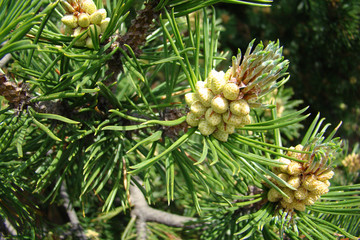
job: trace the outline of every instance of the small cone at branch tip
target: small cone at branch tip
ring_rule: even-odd
[[[94,4],[93,0],[83,0],[81,4],[81,8],[87,13],[90,15],[94,13],[97,9],[95,3]]]
[[[321,181],[325,181],[330,179],[333,178],[334,174],[334,171],[330,170],[327,171],[317,176],[317,179]]]
[[[297,210],[300,211],[304,211],[306,210],[306,206],[305,206],[304,202],[300,201],[295,201],[292,203],[292,207]]]
[[[294,196],[295,198],[299,200],[303,200],[306,199],[307,195],[308,197],[308,192],[304,187],[300,187],[295,191]]]
[[[190,110],[196,117],[200,117],[205,114],[205,113],[207,109],[200,101],[197,101],[195,102],[191,105]]]
[[[293,175],[298,175],[303,172],[303,168],[301,163],[294,161],[290,161],[292,162],[288,165],[287,172],[288,174]]]
[[[300,176],[293,176],[289,177],[289,178],[287,182],[288,184],[297,189],[300,187],[301,183],[301,181]]]
[[[230,104],[230,108],[231,112],[237,115],[248,115],[250,112],[250,107],[246,100],[242,99],[238,100],[236,100],[231,102]]]
[[[228,109],[229,105],[228,100],[223,97],[222,97],[219,95],[213,98],[211,102],[211,106],[215,112],[219,113],[220,114],[225,113]]]
[[[193,127],[198,126],[199,122],[199,119],[193,114],[194,113],[190,111],[190,112],[187,113],[186,121],[188,124],[189,125]]]
[[[185,94],[185,101],[188,106],[191,106],[194,102],[199,101],[198,95],[195,93],[192,92],[190,93]]]
[[[86,30],[80,27],[79,27],[75,29],[73,33],[73,36],[76,37],[80,35],[85,31],[86,31]],[[79,39],[80,41],[82,40],[86,41],[85,40],[88,36],[86,33],[82,35]]]
[[[250,115],[245,115],[241,116],[241,119],[242,125],[246,125],[251,124],[251,119]]]
[[[287,173],[287,170],[288,166],[291,162],[291,160],[287,159],[282,157],[282,159],[281,157],[278,161],[281,163],[283,163],[286,165],[282,165],[278,167],[281,172]]]
[[[328,186],[323,182],[320,181],[315,183],[318,185],[316,187],[312,192],[316,194],[317,195],[322,195],[326,194],[329,190]]]
[[[307,205],[313,205],[320,197],[320,196],[313,193],[308,193],[307,197],[303,200],[304,204]]]
[[[226,83],[223,88],[223,93],[225,98],[229,100],[236,100],[238,98],[240,91],[240,90],[237,84],[233,83]]]
[[[305,180],[302,185],[308,190],[311,191],[313,191],[319,188],[319,189],[325,187],[327,188],[327,186],[322,182],[318,180],[315,179],[317,178],[313,175],[305,177]]]
[[[101,14],[102,18],[102,20],[105,20],[107,18],[107,14],[106,10],[102,8],[103,9],[98,9],[97,12],[99,12]]]
[[[101,32],[104,33],[109,24],[110,20],[110,18],[105,18],[105,19],[101,21],[100,28],[101,26]]]
[[[200,88],[197,93],[198,93],[199,98],[201,102],[205,107],[209,107],[211,106],[211,102],[214,97],[214,95],[210,89],[208,88]]]
[[[224,86],[227,82],[224,78],[225,73],[222,71],[218,72],[214,70],[212,70],[209,75],[208,80],[208,84],[211,89],[215,95],[216,94],[222,93],[221,92]]]
[[[287,196],[286,198],[284,195],[283,199],[285,202],[290,203],[294,201],[294,191],[288,188],[284,188],[282,189],[283,191]]]
[[[211,134],[215,131],[216,127],[209,124],[208,123],[206,120],[202,119],[201,119],[199,123],[198,128],[201,134],[205,136],[209,136]]]
[[[226,122],[220,121],[222,122],[218,124],[217,127],[220,131],[227,132],[225,133],[231,134],[235,132],[235,126],[230,124],[224,123]]]
[[[327,187],[330,187],[331,184],[329,180],[324,180],[326,181],[323,181]]]
[[[293,157],[299,159],[300,159],[301,155],[301,153],[289,151],[287,153],[288,156]],[[299,146],[298,144],[295,148],[293,147],[289,148],[292,149],[299,150],[299,151],[303,150],[303,146],[299,144]]]
[[[276,176],[278,177],[285,181],[286,183],[289,179],[289,175],[285,173],[280,173]],[[286,185],[280,182],[277,182],[277,184],[281,187],[285,187]]]
[[[222,120],[222,116],[219,114],[215,112],[214,112],[212,108],[208,108],[205,114],[205,118],[208,123],[213,126],[215,126],[219,124]]]
[[[88,14],[86,13],[81,13],[78,17],[78,22],[79,26],[85,28],[89,26],[90,24],[90,19]]]
[[[86,47],[93,49],[94,47],[93,42],[91,38],[92,37],[88,37],[86,40],[86,44],[85,42]]]
[[[78,22],[77,18],[73,15],[66,15],[61,19],[62,23],[71,28],[76,28],[78,26]]]
[[[199,89],[207,87],[207,83],[204,81],[197,81],[195,85],[196,91],[200,90]]]
[[[89,26],[88,35],[90,38],[92,33],[95,35],[99,36],[101,33],[101,27],[97,25],[92,24],[90,25]]]
[[[224,76],[224,79],[227,81],[229,81],[231,77],[232,73],[232,68],[230,67],[226,72]]]
[[[231,113],[231,112],[229,109],[226,113],[222,114],[223,120],[224,122],[228,124],[233,125],[236,127],[241,127],[243,125],[242,122],[241,116],[236,115]]]
[[[93,24],[99,25],[103,19],[102,20],[102,16],[101,12],[98,11],[94,12],[94,13],[90,15],[90,22]]]
[[[281,198],[282,200],[282,196],[276,189],[272,188],[271,188],[268,193],[267,196],[269,201],[272,202],[276,202],[280,200]]]
[[[220,141],[225,142],[229,139],[228,138],[229,134],[225,132],[218,129],[216,131],[212,133],[213,136]]]

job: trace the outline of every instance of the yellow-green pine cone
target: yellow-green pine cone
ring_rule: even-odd
[[[90,15],[90,22],[93,24],[99,25],[103,19],[102,20],[102,16],[101,12],[97,11],[94,12],[94,13]]]
[[[200,89],[207,87],[207,83],[204,81],[197,81],[195,85],[196,92],[197,91]]]
[[[230,104],[230,108],[231,112],[237,115],[248,115],[250,112],[250,107],[246,100],[242,99],[238,100],[236,100],[231,102]]]
[[[305,211],[306,209],[306,207],[303,201],[295,201],[292,203],[292,207],[296,210],[301,211]]]
[[[106,10],[102,8],[103,9],[98,9],[97,12],[99,12],[101,14],[102,18],[102,20],[105,20],[107,16],[107,14]]]
[[[282,157],[283,158],[281,158],[278,160],[280,163],[284,163],[285,164],[278,167],[281,172],[286,173],[287,173],[287,170],[288,166],[291,162],[290,160]]]
[[[208,123],[213,126],[215,126],[219,124],[220,122],[221,124],[222,118],[221,114],[219,114],[215,112],[214,112],[212,108],[208,108],[205,114],[205,118]]]
[[[268,200],[271,202],[276,202],[280,200],[283,196],[276,190],[277,189],[271,188],[268,193],[267,196]]]
[[[319,181],[318,181],[315,189],[312,192],[318,195],[322,195],[327,193],[328,192],[329,192],[328,186],[323,182]]]
[[[217,127],[218,130],[225,132],[229,134],[231,134],[235,132],[235,126],[230,124],[224,123],[226,122],[220,121],[222,122],[218,124]]]
[[[198,128],[201,134],[205,136],[209,136],[211,134],[215,131],[216,127],[209,124],[205,119],[201,119],[199,123]]]
[[[88,36],[91,37],[91,33],[93,33],[95,35],[99,36],[101,33],[101,27],[97,25],[91,24],[90,26],[89,24]]]
[[[225,113],[228,109],[229,105],[228,100],[223,97],[219,95],[213,98],[211,102],[211,106],[215,112],[219,113],[220,114]]]
[[[290,161],[292,162],[288,165],[287,172],[288,174],[293,175],[298,175],[303,172],[303,167],[301,163],[294,161]]]
[[[223,94],[226,99],[231,100],[236,100],[239,95],[240,90],[237,84],[233,83],[226,83],[223,88]]]
[[[226,113],[222,114],[223,118],[223,121],[228,124],[233,125],[236,127],[241,127],[242,125],[242,120],[241,116],[236,115],[231,113],[231,112],[229,109]]]
[[[190,112],[187,113],[186,121],[188,124],[189,125],[193,127],[198,126],[199,122],[199,119],[195,116],[197,115],[192,114],[194,113],[190,111]]]
[[[281,173],[277,174],[277,176],[286,182],[288,181],[290,176],[288,174],[284,173]],[[286,187],[286,185],[280,182],[277,182],[277,184],[281,187]]]
[[[326,181],[322,181],[327,185],[325,186],[330,187],[331,184],[329,180],[324,180]]]
[[[192,92],[190,93],[185,94],[185,101],[188,106],[191,106],[194,102],[199,101],[198,95],[195,93]]]
[[[213,136],[220,141],[225,142],[229,139],[228,138],[229,134],[218,129],[212,133]]]
[[[301,155],[301,153],[288,151],[287,154],[289,156],[299,159]],[[292,147],[289,149],[301,150],[299,151],[303,150],[303,146],[301,144],[297,144],[299,145],[295,146],[295,147],[296,148]]]
[[[94,4],[93,0],[83,0],[81,4],[81,8],[87,13],[90,15],[94,13],[97,9],[95,3]]]
[[[325,181],[330,179],[334,176],[334,172],[331,170],[329,170],[317,176],[317,179],[321,181]]]
[[[303,187],[299,187],[294,193],[294,197],[299,200],[303,200],[307,198],[306,197],[308,196],[308,191]]]
[[[312,191],[316,190],[316,189],[324,186],[324,184],[326,188],[327,187],[324,183],[316,179],[317,178],[313,175],[307,175],[304,179],[303,184],[302,182],[303,187],[310,191]]]
[[[205,114],[205,113],[207,109],[200,101],[197,101],[193,103],[190,108],[191,112],[193,112],[193,113],[196,117],[200,117]]]
[[[242,115],[241,117],[241,121],[243,126],[246,125],[251,124],[251,119],[250,115]]]
[[[78,25],[78,20],[76,16],[75,18],[75,16],[71,14],[72,15],[66,15],[61,19],[62,23],[71,28],[76,28]]]
[[[85,43],[86,47],[93,49],[94,47],[93,42],[91,38],[92,37],[89,37],[87,38]]]
[[[89,26],[90,24],[90,19],[88,14],[86,13],[81,13],[78,17],[78,22],[79,26],[85,28]]]
[[[80,27],[78,27],[74,30],[73,35],[75,37],[76,37],[83,33],[83,32],[87,30]],[[86,41],[85,40],[88,36],[85,32],[79,39],[80,41],[82,40]]]
[[[227,82],[224,78],[225,73],[223,71],[217,72],[216,70],[212,70],[209,75],[208,78],[208,86],[210,87],[214,94],[218,94],[222,92],[222,89]]]
[[[224,76],[224,79],[227,81],[229,81],[231,77],[232,73],[232,67],[230,67],[226,72]]]
[[[101,26],[101,32],[104,33],[109,24],[110,20],[110,18],[105,18],[105,19],[101,21],[100,28]]]
[[[283,191],[287,196],[288,197],[283,196],[283,200],[288,203],[292,203],[294,200],[294,191],[288,188],[284,188],[282,189]]]
[[[313,205],[320,197],[319,195],[309,192],[307,196],[303,201],[305,205]]]
[[[200,100],[202,104],[206,107],[210,107],[211,106],[211,102],[214,97],[214,95],[210,89],[208,88],[199,88],[197,92]]]
[[[293,187],[297,189],[299,188],[301,184],[301,180],[300,176],[292,176],[288,179],[287,183]]]

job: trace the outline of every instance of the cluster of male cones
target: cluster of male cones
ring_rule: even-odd
[[[61,1],[62,5],[66,11],[66,15],[60,19],[65,26],[63,33],[69,35],[76,37],[83,34],[74,45],[78,46],[85,46],[89,48],[94,48],[94,44],[91,35],[98,37],[101,33],[104,33],[111,19],[107,17],[107,13],[105,9],[98,9],[93,1],[94,0],[69,0],[65,1]],[[83,32],[87,31],[87,33]]]
[[[279,182],[274,179],[271,179],[287,196],[282,195],[279,191],[274,188],[271,188],[268,193],[267,197],[270,202],[279,202],[284,209],[292,210],[293,209],[300,211],[305,211],[307,205],[313,205],[320,197],[322,195],[328,192],[330,184],[329,180],[334,176],[334,172],[328,166],[321,164],[314,164],[309,157],[313,154],[294,152],[289,151],[286,155],[301,160],[306,160],[306,162],[300,162],[284,158],[280,158],[279,161],[285,165],[273,168],[273,172],[280,178],[286,182],[289,186]],[[309,150],[301,145],[296,145],[295,150],[304,151]]]
[[[288,78],[276,83],[278,79],[286,75],[289,62],[282,55],[282,47],[279,47],[279,42],[269,42],[265,49],[263,44],[259,43],[251,53],[254,39],[249,45],[242,59],[240,49],[237,56],[232,58],[232,65],[226,72],[220,71],[212,70],[204,81],[198,81],[196,84],[196,91],[185,95],[186,104],[190,107],[186,120],[188,124],[193,127],[197,126],[201,134],[205,136],[212,135],[219,140],[226,142],[229,135],[235,132],[237,127],[238,128],[251,123],[250,112],[250,108],[262,105],[256,101],[261,97],[283,84]]]

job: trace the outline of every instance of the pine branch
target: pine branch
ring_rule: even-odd
[[[146,200],[143,194],[140,189],[135,184],[131,184],[130,187],[130,202],[134,207],[131,213],[132,217],[137,217],[137,228],[138,240],[146,239],[146,222],[156,222],[164,224],[168,226],[179,227],[184,227],[186,222],[195,221],[196,219],[191,217],[187,217],[169,213],[159,210],[153,208],[148,205]]]
[[[66,210],[72,226],[72,232],[75,232],[77,239],[82,240],[86,240],[87,238],[81,225],[79,221],[75,211],[70,201],[69,196],[67,192],[67,189],[64,182],[61,186],[60,195],[64,202],[63,204]]]

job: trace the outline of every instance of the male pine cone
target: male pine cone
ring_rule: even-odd
[[[186,104],[191,107],[186,120],[189,125],[194,127],[198,126],[200,133],[205,136],[212,135],[219,140],[226,142],[229,135],[235,132],[235,129],[251,123],[250,112],[251,107],[256,107],[262,104],[257,103],[258,99],[279,86],[276,81],[289,73],[286,72],[289,62],[282,57],[282,49],[279,45],[279,42],[270,42],[265,49],[262,43],[258,44],[252,53],[250,53],[254,42],[253,40],[249,45],[243,58],[242,58],[240,50],[238,55],[232,59],[232,65],[226,72],[213,70],[210,72],[205,81],[198,81],[196,84],[196,91],[185,95]]]

